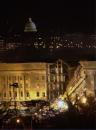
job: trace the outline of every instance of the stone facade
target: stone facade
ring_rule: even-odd
[[[0,66],[0,99],[4,101],[14,100],[19,101],[24,101],[38,99],[47,99],[46,91],[47,91],[46,74],[46,63],[14,63],[1,63]],[[15,83],[18,83],[18,87],[15,87],[11,85]]]
[[[41,62],[33,63],[0,63],[0,100],[3,101],[21,101],[38,100],[51,100],[58,97],[60,95],[64,94],[65,82],[65,74],[66,74],[63,67],[63,62],[64,61],[60,60],[54,63],[39,63]],[[15,83],[15,87],[14,85]],[[17,87],[16,85],[17,83]]]

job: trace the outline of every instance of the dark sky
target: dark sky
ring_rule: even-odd
[[[18,30],[18,29],[23,28],[23,26],[25,22],[28,17],[32,17],[33,21],[36,23],[38,30],[43,30],[48,31],[52,30],[56,31],[71,32],[94,32],[95,30],[95,2],[92,0],[51,0],[27,0],[23,1],[19,0],[12,0],[14,1],[6,0],[7,1],[2,0],[1,4],[0,5],[0,27],[2,31],[11,30],[14,28]]]

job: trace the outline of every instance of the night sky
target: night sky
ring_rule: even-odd
[[[45,31],[58,31],[70,33],[77,32],[90,33],[94,33],[95,31],[95,2],[92,0],[56,0],[33,0],[25,0],[27,1],[15,0],[11,1],[7,0],[6,1],[2,0],[1,4],[0,5],[0,31],[2,32],[7,31],[11,32],[13,30],[17,30],[17,31],[24,28],[24,25],[28,17],[32,17],[32,19],[36,24],[38,30]]]

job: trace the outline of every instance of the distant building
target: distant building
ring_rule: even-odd
[[[51,100],[55,98],[64,93],[64,89],[65,77],[66,76],[63,70],[63,62],[64,61],[60,60],[57,62],[53,64],[56,65],[52,67],[54,68],[50,68],[52,64],[53,63],[39,63],[41,62],[33,63],[0,63],[0,100],[3,101],[21,101],[40,100]],[[53,74],[52,76],[51,71]],[[52,72],[53,70],[54,72]]]
[[[36,26],[34,22],[33,22],[31,18],[30,17],[25,25],[24,32],[37,32]]]
[[[37,29],[35,22],[30,18],[24,23],[26,24],[22,27],[21,27],[20,31],[14,31],[15,30],[14,28],[11,32],[7,30],[5,33],[1,33],[0,36],[0,61],[3,62],[22,62],[20,61],[26,62],[26,60],[30,62],[31,59],[35,57],[36,58],[38,62],[38,59],[42,59],[44,60],[49,58],[50,59],[58,59],[60,58],[65,60],[72,59],[72,58],[77,60],[79,59],[83,59],[94,60],[95,58],[94,54],[96,49],[96,34],[92,35],[78,34],[79,33],[73,34],[68,34],[53,32],[55,33],[44,31],[46,32],[40,32]],[[40,56],[43,55],[45,56]],[[18,28],[16,29],[18,30]],[[51,52],[51,56],[50,54]],[[22,24],[23,26],[23,23]],[[34,55],[35,53],[35,56]]]

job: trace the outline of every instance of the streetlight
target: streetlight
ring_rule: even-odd
[[[15,119],[16,123],[16,130],[17,128],[21,129],[21,128],[25,129],[25,126],[22,118],[20,117],[16,117],[16,121]]]
[[[22,122],[21,121],[20,118],[17,118],[16,121],[18,123]]]

